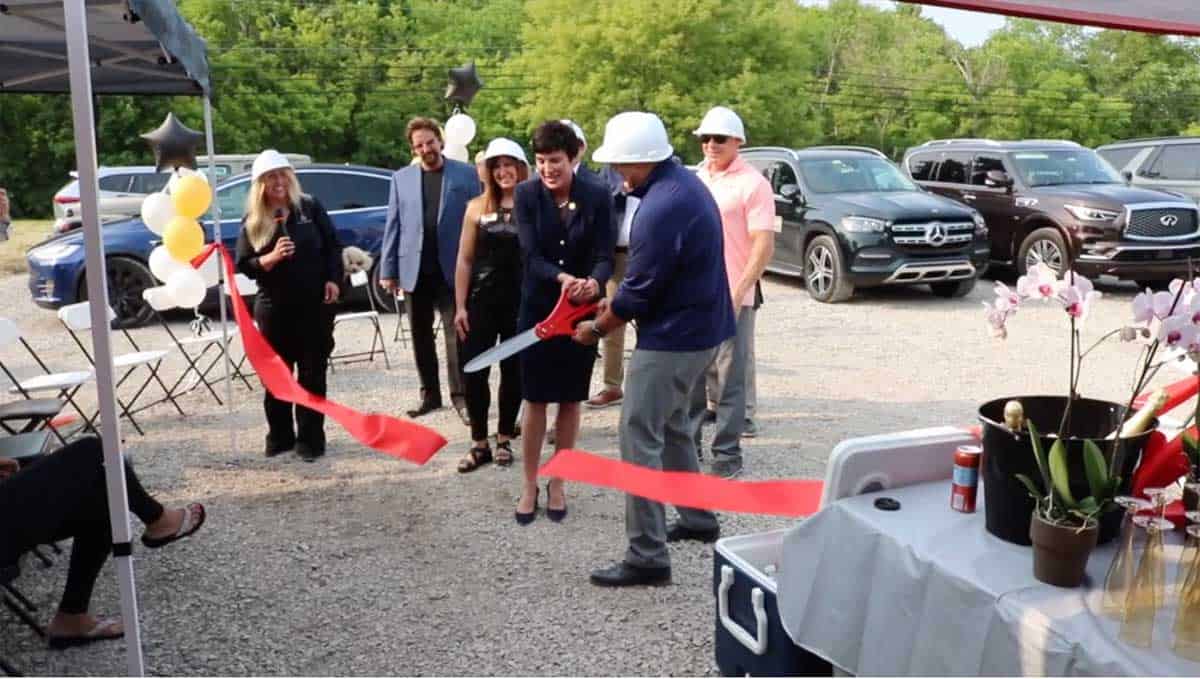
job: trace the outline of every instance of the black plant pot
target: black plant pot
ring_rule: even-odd
[[[985,403],[979,408],[984,452],[981,471],[984,485],[986,524],[987,531],[1008,542],[1030,546],[1030,521],[1034,508],[1034,500],[1014,474],[1025,474],[1036,481],[1040,477],[1027,429],[1017,434],[1003,424],[1003,412],[1006,402],[1020,400],[1027,420],[1032,420],[1041,435],[1042,446],[1048,451],[1058,430],[1068,399],[1060,396],[1023,396],[1002,398]],[[1090,494],[1083,463],[1083,439],[1093,439],[1099,446],[1111,463],[1112,442],[1103,440],[1124,421],[1124,405],[1099,400],[1082,398],[1074,402],[1066,441],[1072,494],[1081,499]],[[1150,434],[1158,425],[1154,421],[1148,431],[1121,440],[1122,457],[1120,494],[1129,492],[1132,476]],[[1119,534],[1123,513],[1118,509],[1100,517],[1099,543],[1103,544]]]

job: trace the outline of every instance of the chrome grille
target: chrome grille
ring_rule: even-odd
[[[933,249],[960,246],[973,240],[975,226],[973,222],[938,222],[929,222],[898,224],[894,224],[890,227],[893,241],[898,245],[913,246]]]
[[[1127,207],[1125,234],[1127,238],[1138,240],[1181,240],[1196,237],[1200,226],[1196,207],[1183,204],[1141,204]]]

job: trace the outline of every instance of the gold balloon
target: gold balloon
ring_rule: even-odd
[[[168,222],[163,232],[163,245],[172,258],[180,262],[187,263],[202,251],[204,244],[204,231],[194,219],[181,216],[176,216]]]
[[[198,175],[189,175],[180,179],[171,194],[172,202],[178,215],[192,219],[197,219],[207,211],[212,199],[212,191],[208,183]]]

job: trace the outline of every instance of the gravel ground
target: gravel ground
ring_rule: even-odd
[[[469,442],[466,429],[448,409],[423,420],[450,439],[447,449],[421,468],[363,449],[332,424],[327,457],[314,464],[262,456],[261,390],[238,389],[232,414],[195,391],[184,399],[186,419],[164,405],[145,412],[146,437],[125,426],[127,450],[148,488],[166,502],[204,501],[210,521],[195,537],[158,552],[135,551],[147,670],[157,675],[714,675],[711,546],[672,546],[674,585],[616,591],[589,586],[588,572],[623,555],[623,498],[619,493],[576,485],[568,487],[570,517],[560,525],[541,519],[523,528],[511,519],[519,488],[519,464],[507,470],[489,466],[464,477],[454,467]],[[1065,392],[1067,335],[1063,312],[1049,306],[1020,311],[1005,343],[989,337],[979,302],[990,299],[991,280],[962,300],[942,300],[920,288],[861,291],[850,303],[832,306],[812,302],[796,280],[770,277],[758,323],[760,437],[745,442],[746,480],[823,476],[831,448],[845,438],[920,427],[973,422],[976,404],[999,396]],[[124,646],[116,641],[63,652],[50,651],[6,612],[0,618],[5,656],[31,675],[119,675],[125,672]],[[399,413],[416,402],[417,384],[409,348],[390,343],[392,370],[364,364],[339,369],[330,377],[331,396],[359,409]],[[80,361],[51,312],[33,308],[21,276],[0,279],[0,296],[39,350],[60,370]],[[1080,391],[1089,396],[1125,400],[1137,351],[1114,342],[1098,350],[1085,369]],[[1104,297],[1094,310],[1085,336],[1096,336],[1126,320],[1133,286],[1101,283]],[[29,564],[20,585],[47,614],[57,603],[67,565],[64,557],[48,570]],[[580,447],[615,457],[617,409],[585,411]],[[723,534],[734,535],[786,527],[791,521],[772,517],[724,515]],[[99,579],[92,610],[116,614],[120,600],[110,562]],[[336,337],[342,347],[369,345],[369,326],[341,327]],[[160,328],[146,328],[136,334],[151,345],[166,339]],[[25,358],[9,349],[4,360]],[[1166,370],[1158,382],[1179,378]]]

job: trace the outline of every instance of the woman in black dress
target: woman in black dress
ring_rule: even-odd
[[[464,218],[455,274],[455,327],[460,343],[460,359],[464,364],[496,344],[515,335],[521,290],[521,253],[516,224],[513,219],[514,194],[517,185],[529,178],[529,171],[524,152],[515,141],[498,137],[490,142],[484,154],[481,178],[485,188],[484,193],[468,202]],[[521,400],[519,356],[512,356],[502,361],[498,398],[499,417],[495,457],[488,444],[488,414],[490,403],[489,368],[464,375],[465,392],[473,445],[458,464],[458,472],[469,472],[493,460],[500,466],[508,466],[514,461],[510,441],[516,434],[516,422]]]
[[[571,161],[579,154],[580,142],[572,129],[558,120],[540,124],[532,138],[538,177],[516,187],[515,212],[524,264],[524,272],[518,332],[527,330],[550,314],[564,289],[576,303],[599,299],[612,272],[615,243],[612,198],[604,186],[575,177]],[[535,519],[538,502],[537,472],[546,430],[547,404],[558,403],[555,450],[574,448],[580,420],[580,402],[587,399],[595,356],[594,349],[573,342],[570,337],[556,337],[533,345],[520,353],[522,388],[525,408],[522,426],[524,485],[515,514],[517,522],[524,525]],[[551,479],[547,486],[547,518],[560,522],[567,512],[562,479]]]
[[[252,185],[247,198],[247,207],[237,245],[237,269],[257,282],[259,289],[253,315],[264,336],[290,369],[296,369],[298,384],[317,396],[325,396],[328,360],[334,346],[333,332],[334,304],[339,298],[339,284],[343,276],[342,250],[328,214],[317,199],[302,193],[296,175],[286,157],[273,150],[264,151],[256,158],[252,170]],[[318,412],[280,400],[265,391],[264,408],[268,424],[265,453],[268,458],[295,448],[297,455],[310,463],[325,453],[324,416]]]

